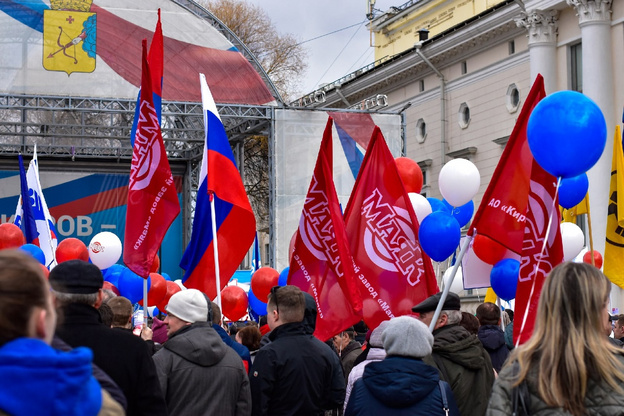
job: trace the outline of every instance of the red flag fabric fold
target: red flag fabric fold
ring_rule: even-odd
[[[352,255],[356,266],[357,280],[363,301],[363,317],[369,328],[374,329],[383,321],[396,316],[410,314],[413,306],[439,291],[430,259],[422,250],[418,241],[418,221],[399,175],[394,159],[388,148],[379,127],[375,127],[372,137],[345,212],[345,223]]]
[[[169,227],[181,210],[162,137],[157,115],[152,96],[152,80],[147,55],[147,41],[143,40],[143,50],[142,91],[140,103],[139,118],[134,144],[129,183],[123,258],[125,264],[133,271],[144,278],[148,277],[154,258]]]
[[[532,336],[539,298],[545,278],[555,266],[563,261],[563,250],[560,229],[560,216],[556,194],[557,187],[556,178],[545,171],[537,162],[533,161],[525,225],[522,256],[516,294],[513,336],[514,342],[524,343]]]
[[[362,300],[357,286],[354,266],[351,257],[339,201],[333,182],[332,126],[334,122],[330,116],[325,129],[314,172],[305,201],[290,263],[288,283],[297,286],[314,297],[317,305],[317,315],[315,336],[323,342],[361,320]]]

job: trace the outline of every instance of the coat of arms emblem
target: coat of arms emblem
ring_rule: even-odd
[[[96,64],[96,13],[90,12],[92,0],[51,0],[51,10],[44,10],[43,31],[43,67],[47,70],[65,72],[69,75],[73,72],[94,72]]]

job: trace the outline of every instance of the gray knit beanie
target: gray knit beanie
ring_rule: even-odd
[[[382,335],[382,339],[384,347],[388,356],[401,356],[418,358],[422,358],[431,354],[433,343],[433,336],[426,325],[417,319],[407,316],[401,316],[390,320],[384,330]]]
[[[184,321],[192,323],[197,322],[206,322],[207,320],[209,311],[206,298],[199,290],[193,289],[187,289],[175,293],[170,299],[165,308],[166,312]]]
[[[390,321],[386,320],[381,322],[372,332],[368,344],[373,348],[383,348],[383,344],[382,335],[385,329]]]

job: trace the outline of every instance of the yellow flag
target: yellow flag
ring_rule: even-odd
[[[497,296],[493,289],[491,287],[487,288],[487,289],[485,297],[484,302],[495,303],[496,303],[497,300]]]
[[[562,217],[562,222],[569,222],[576,223],[576,219],[578,215],[587,214],[589,213],[589,196],[588,193],[580,203],[573,207],[569,209],[565,209],[560,206],[560,210]]]
[[[619,125],[615,130],[610,186],[605,248],[603,273],[610,279],[612,283],[624,288],[624,201],[618,204],[618,193],[624,200],[624,154],[622,144],[622,138]]]

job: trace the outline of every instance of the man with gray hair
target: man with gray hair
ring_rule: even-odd
[[[49,273],[49,281],[63,314],[63,321],[57,326],[56,335],[71,347],[85,346],[93,350],[93,362],[112,378],[124,393],[128,404],[127,415],[167,415],[165,403],[158,381],[156,370],[146,344],[139,337],[106,327],[102,322],[98,310],[103,300],[103,276],[98,267],[82,260],[71,260],[59,264]]]
[[[219,416],[247,416],[251,414],[251,398],[249,380],[242,361],[236,352],[225,344],[212,326],[213,314],[210,300],[201,292],[195,289],[188,289],[176,293],[171,297],[166,307],[167,316],[164,321],[167,327],[168,342],[153,357],[170,415]]]
[[[481,416],[485,414],[494,380],[494,372],[490,358],[478,338],[472,335],[463,327],[459,325],[462,317],[460,310],[461,303],[458,294],[449,292],[441,311],[440,315],[435,324],[433,333],[434,341],[432,353],[423,359],[424,362],[438,369],[441,379],[449,383],[462,416]],[[412,308],[413,312],[419,314],[419,319],[428,326],[431,324],[435,310],[441,298],[442,292],[431,296]]]

